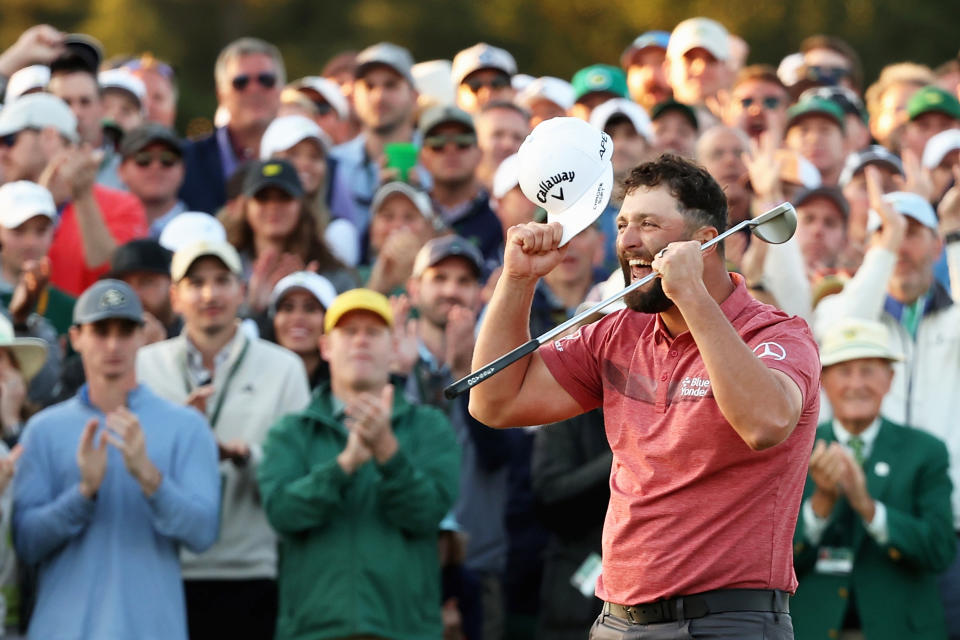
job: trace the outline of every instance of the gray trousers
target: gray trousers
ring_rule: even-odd
[[[788,613],[752,612],[737,612],[717,613],[698,618],[655,624],[632,624],[627,621],[607,613],[601,613],[590,630],[589,640],[793,640],[794,636],[791,617]]]

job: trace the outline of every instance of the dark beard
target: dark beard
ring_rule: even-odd
[[[664,293],[661,280],[657,278],[652,282],[652,286],[648,291],[635,290],[627,294],[624,298],[624,302],[629,309],[640,312],[654,314],[663,312],[671,308],[674,304]],[[631,277],[629,265],[621,260],[621,266],[624,276],[625,282],[630,283]]]

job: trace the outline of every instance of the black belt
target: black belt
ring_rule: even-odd
[[[789,614],[789,593],[777,590],[728,589],[712,591],[642,604],[626,606],[609,602],[605,603],[604,611],[634,624],[651,624],[703,617],[710,614],[730,612],[751,611]]]

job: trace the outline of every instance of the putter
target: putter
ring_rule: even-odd
[[[653,272],[630,284],[617,293],[576,315],[556,327],[521,345],[478,370],[469,374],[445,388],[444,393],[448,399],[452,399],[534,351],[540,346],[556,337],[582,321],[656,278],[660,274]],[[732,234],[748,227],[756,237],[770,244],[781,244],[789,240],[794,234],[797,224],[796,211],[791,204],[785,202],[755,218],[741,222],[701,245],[701,251],[705,251]]]

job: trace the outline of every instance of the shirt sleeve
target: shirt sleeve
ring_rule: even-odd
[[[887,525],[887,514],[885,505],[881,502],[875,500],[875,510],[873,519],[869,522],[865,522],[865,528],[869,535],[881,546],[886,545],[889,540],[889,535]]]
[[[801,515],[803,519],[803,530],[804,536],[809,544],[813,546],[819,545],[824,532],[830,523],[830,517],[822,518],[815,513],[812,507],[811,501],[808,497],[802,504]]]
[[[615,329],[619,314],[611,314],[596,323],[582,327],[572,334],[544,344],[539,349],[539,353],[553,377],[581,406],[585,412],[601,406],[603,395],[603,386],[600,363],[604,357],[605,338],[609,332]]]
[[[803,396],[803,405],[805,410],[811,408],[813,403],[819,403],[819,388],[821,367],[818,348],[811,331],[805,321],[797,317],[792,317],[757,332],[746,341],[756,357],[769,368],[783,372],[797,384]]]
[[[118,245],[123,244],[131,240],[148,236],[148,230],[145,208],[138,199],[129,194],[120,194],[114,201],[97,202],[99,204],[110,234]]]

